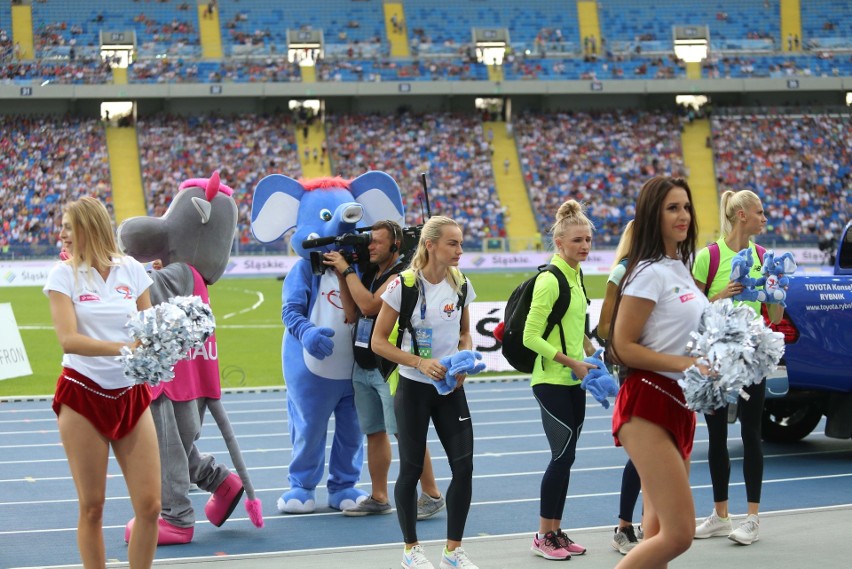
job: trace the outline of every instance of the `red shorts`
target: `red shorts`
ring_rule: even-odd
[[[616,446],[621,446],[618,436],[619,429],[634,416],[653,422],[670,432],[679,451],[684,459],[689,459],[692,450],[696,423],[695,413],[687,408],[683,392],[676,381],[651,371],[633,370],[628,374],[620,388],[614,408],[612,430]]]
[[[108,439],[118,440],[130,433],[151,402],[151,393],[148,384],[138,384],[130,387],[117,389],[104,389],[87,377],[70,368],[64,368],[58,379],[52,407],[58,417],[62,405],[65,405],[87,418],[98,431]]]

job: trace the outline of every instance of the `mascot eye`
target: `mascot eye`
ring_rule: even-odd
[[[330,221],[332,218],[332,214],[330,210],[326,209],[322,209],[320,212],[320,218],[324,221]]]

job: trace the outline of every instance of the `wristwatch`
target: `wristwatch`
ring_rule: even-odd
[[[349,274],[353,274],[357,272],[356,271],[353,266],[349,266],[342,273],[343,278],[347,277]]]

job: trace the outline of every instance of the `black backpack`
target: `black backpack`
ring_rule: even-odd
[[[537,353],[523,345],[523,337],[527,316],[529,312],[536,279],[542,272],[547,271],[555,276],[559,285],[559,294],[548,318],[542,337],[547,338],[555,326],[559,326],[562,353],[566,353],[565,337],[561,322],[570,304],[571,295],[569,283],[561,270],[553,264],[539,266],[537,274],[526,280],[516,287],[508,299],[504,313],[504,328],[501,351],[503,355],[510,364],[517,370],[524,373],[532,373]],[[580,269],[580,283],[585,295],[582,271]]]

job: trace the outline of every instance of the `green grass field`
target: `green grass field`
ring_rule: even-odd
[[[217,320],[217,335],[223,387],[258,387],[283,385],[280,354],[282,334],[281,309],[281,292],[282,282],[272,278],[233,279],[221,280],[210,289],[211,301]],[[60,367],[61,354],[51,322],[48,301],[38,287],[7,287],[0,290],[0,303],[11,303],[33,371],[31,376],[0,381],[0,397],[52,394]],[[477,292],[477,301],[505,301],[514,287],[532,273],[512,272],[471,272],[469,276]],[[586,276],[586,288],[591,298],[603,298],[606,276]]]

